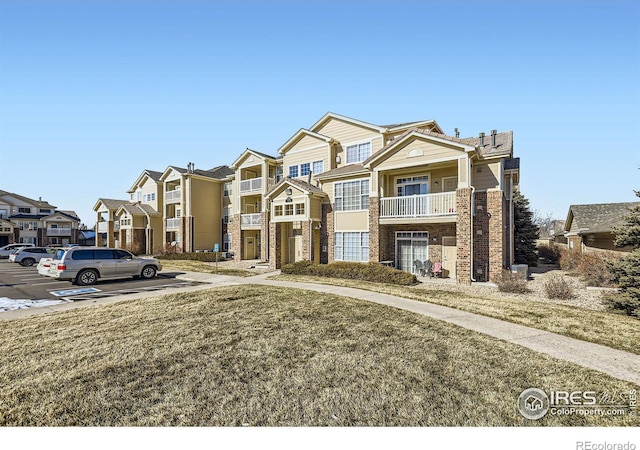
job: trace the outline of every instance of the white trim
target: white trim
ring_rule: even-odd
[[[398,185],[397,180],[401,178],[412,178],[418,176],[418,177],[425,176],[427,177],[427,190],[428,190],[426,194],[430,194],[432,190],[432,181],[431,172],[418,172],[405,175],[400,175],[394,176],[393,181],[393,195],[388,197],[395,197],[399,196],[396,188]]]
[[[326,122],[331,118],[357,125],[361,126],[361,127],[375,130],[381,133],[387,132],[386,128],[362,121],[330,112],[328,112],[313,125],[308,130],[313,131],[322,124]]]
[[[397,269],[402,270],[399,266],[398,249],[398,241],[401,240],[406,241],[410,241],[413,250],[413,241],[421,241],[426,242],[427,252],[427,258],[429,258],[429,244],[430,233],[427,231],[410,230],[412,231],[396,231],[394,236],[395,254],[394,264]],[[398,240],[398,233],[410,233],[413,235],[410,237],[403,237]],[[426,233],[426,237],[418,237],[414,238],[413,233]],[[411,261],[412,265],[411,266],[411,273],[413,273],[413,261]]]

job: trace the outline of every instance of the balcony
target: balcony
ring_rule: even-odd
[[[47,235],[50,236],[71,236],[71,228],[47,228]]]
[[[165,194],[165,203],[177,203],[181,201],[181,194],[182,190],[178,189],[171,191],[166,191]]]
[[[98,222],[98,224],[97,229],[98,233],[104,233],[108,232],[108,222]]]
[[[380,219],[430,218],[445,217],[455,217],[456,213],[456,192],[450,192],[396,197],[380,198]]]
[[[262,191],[263,187],[263,178],[259,177],[260,178],[256,178],[245,180],[240,181],[240,192],[241,194],[253,192],[258,192]],[[267,189],[269,189],[275,185],[275,179],[271,178],[267,178]]]
[[[181,218],[179,217],[177,218],[172,218],[166,219],[166,229],[169,230],[179,230],[180,228],[181,222]]]
[[[241,214],[241,229],[259,228],[261,224],[261,213],[254,213],[250,214]]]

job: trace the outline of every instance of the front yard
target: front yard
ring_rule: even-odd
[[[7,426],[140,426],[326,426],[525,426],[548,425],[577,426],[639,426],[638,417],[554,416],[549,414],[536,422],[525,419],[517,411],[516,400],[525,388],[622,392],[638,386],[486,336],[416,314],[353,299],[295,289],[245,285],[124,302],[0,323],[0,424]]]

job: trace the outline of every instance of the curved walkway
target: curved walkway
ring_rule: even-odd
[[[180,289],[184,292],[200,290],[213,287],[246,284],[257,284],[296,288],[354,298],[406,310],[450,323],[477,332],[492,336],[578,365],[605,373],[613,377],[640,385],[640,355],[627,352],[545,331],[447,307],[376,292],[346,287],[318,284],[300,283],[267,279],[275,273],[272,272],[245,278],[199,273],[185,273],[177,278],[209,284]],[[0,313],[0,320],[7,320],[34,315],[132,299],[158,296],[161,292],[140,293],[89,301],[83,301],[38,308]]]

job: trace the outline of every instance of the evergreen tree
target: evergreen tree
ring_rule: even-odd
[[[630,254],[609,263],[609,268],[613,276],[614,282],[619,286],[619,292],[613,295],[608,299],[610,306],[614,309],[623,310],[626,314],[631,316],[640,317],[640,204],[631,209],[629,215],[625,216],[626,223],[615,230],[616,234],[616,246],[621,247],[631,246],[633,250]],[[640,191],[636,191],[636,196],[640,197]]]
[[[530,266],[537,266],[538,257],[536,251],[536,241],[539,235],[539,230],[533,219],[533,213],[529,207],[529,201],[516,189],[514,192],[514,260],[516,264],[526,264]]]

